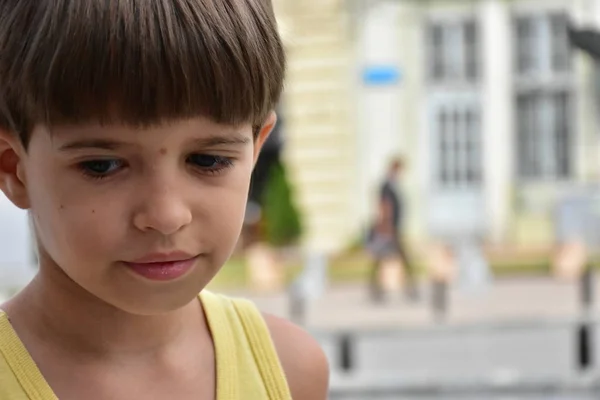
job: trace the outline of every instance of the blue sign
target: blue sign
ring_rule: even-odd
[[[375,66],[369,66],[364,69],[363,74],[363,82],[368,85],[379,86],[384,86],[397,84],[401,79],[401,73],[399,68],[395,66],[391,65],[379,65]]]

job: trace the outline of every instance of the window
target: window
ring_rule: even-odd
[[[516,33],[517,38],[516,42],[517,56],[516,54],[517,64],[517,71],[521,74],[532,72],[536,70],[537,61],[535,57],[537,53],[534,49],[539,48],[537,45],[538,39],[536,36],[537,31],[535,31],[532,18],[526,17],[517,19],[516,28],[517,32]]]
[[[571,95],[565,91],[550,93],[533,92],[519,95],[517,99],[518,141],[518,156],[519,160],[518,167],[520,177],[527,180],[542,179],[568,179],[571,173],[571,150],[572,146],[571,139],[572,135],[569,120],[571,113]]]
[[[472,110],[467,110],[465,117],[465,125],[467,133],[467,140],[465,146],[467,165],[467,174],[466,178],[467,182],[474,184],[481,183],[483,179],[482,174],[483,169],[482,162],[482,153],[481,155],[482,144],[480,140],[479,114]]]
[[[536,125],[539,119],[540,107],[540,96],[536,93],[522,95],[517,98],[518,128],[519,133],[518,138],[519,172],[521,177],[529,178],[541,175],[541,167],[537,149],[539,148],[538,144],[539,138],[535,138],[539,133],[539,127]]]
[[[529,180],[569,179],[572,173],[572,152],[574,131],[572,127],[573,115],[571,73],[571,57],[567,31],[567,18],[561,12],[517,17],[515,22],[516,76],[516,95],[517,161],[519,179]]]
[[[437,125],[439,130],[437,135],[439,147],[439,161],[437,173],[440,186],[450,188],[478,186],[482,180],[482,159],[480,137],[479,113],[470,107],[457,107],[449,106],[439,110],[437,117]]]
[[[472,19],[466,20],[431,22],[428,28],[428,42],[430,66],[430,78],[433,83],[440,83],[458,81],[473,81],[477,79],[479,74],[479,33],[477,23]]]
[[[562,178],[566,178],[571,174],[570,149],[572,148],[570,126],[569,122],[571,113],[571,97],[569,93],[564,92],[553,95],[551,98],[553,108],[552,113],[555,119],[554,126],[555,143],[556,143],[554,150],[556,154],[556,158],[555,175]]]
[[[445,71],[444,42],[444,34],[442,26],[437,25],[431,27],[431,55],[432,75],[432,79],[437,80],[443,80],[445,75]]]
[[[562,14],[554,14],[550,16],[551,33],[552,71],[561,72],[569,71],[571,67],[571,50],[568,35],[568,21],[566,15]]]
[[[516,33],[515,37],[516,59],[516,69],[518,74],[553,73],[560,73],[569,72],[571,65],[570,58],[571,54],[567,28],[568,22],[565,13],[552,13],[533,16],[525,16],[516,18]]]
[[[479,42],[477,27],[475,21],[469,21],[464,24],[465,57],[465,68],[466,78],[469,80],[477,80],[479,73],[478,54]]]

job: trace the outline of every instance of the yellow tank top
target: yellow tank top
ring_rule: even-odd
[[[264,400],[292,400],[286,379],[267,327],[260,313],[253,304],[246,300],[230,298],[204,291],[200,295],[214,341],[216,356],[217,388],[216,400]],[[6,314],[0,311],[0,400],[58,400],[53,392],[13,329]]]

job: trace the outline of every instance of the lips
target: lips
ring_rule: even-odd
[[[145,256],[141,258],[131,261],[131,263],[136,264],[146,264],[163,263],[176,262],[188,260],[196,256],[185,252],[175,251],[177,252],[159,253],[152,253]]]
[[[123,262],[131,271],[144,278],[155,281],[170,281],[178,278],[184,275],[193,268],[199,256],[194,256],[181,252],[173,252],[171,253],[156,253],[148,255],[130,262]]]

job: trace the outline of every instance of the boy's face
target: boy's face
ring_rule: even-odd
[[[124,126],[55,126],[51,134],[42,127],[35,128],[27,152],[5,135],[4,151],[0,148],[0,184],[4,192],[21,208],[30,208],[39,242],[43,267],[51,274],[73,281],[88,292],[116,307],[135,314],[151,314],[171,310],[186,304],[211,280],[233,251],[241,229],[252,170],[260,149],[276,121],[273,114],[255,141],[251,125],[234,127],[219,125],[203,117],[146,129],[136,129]],[[155,261],[166,261],[161,264],[149,264]]]

